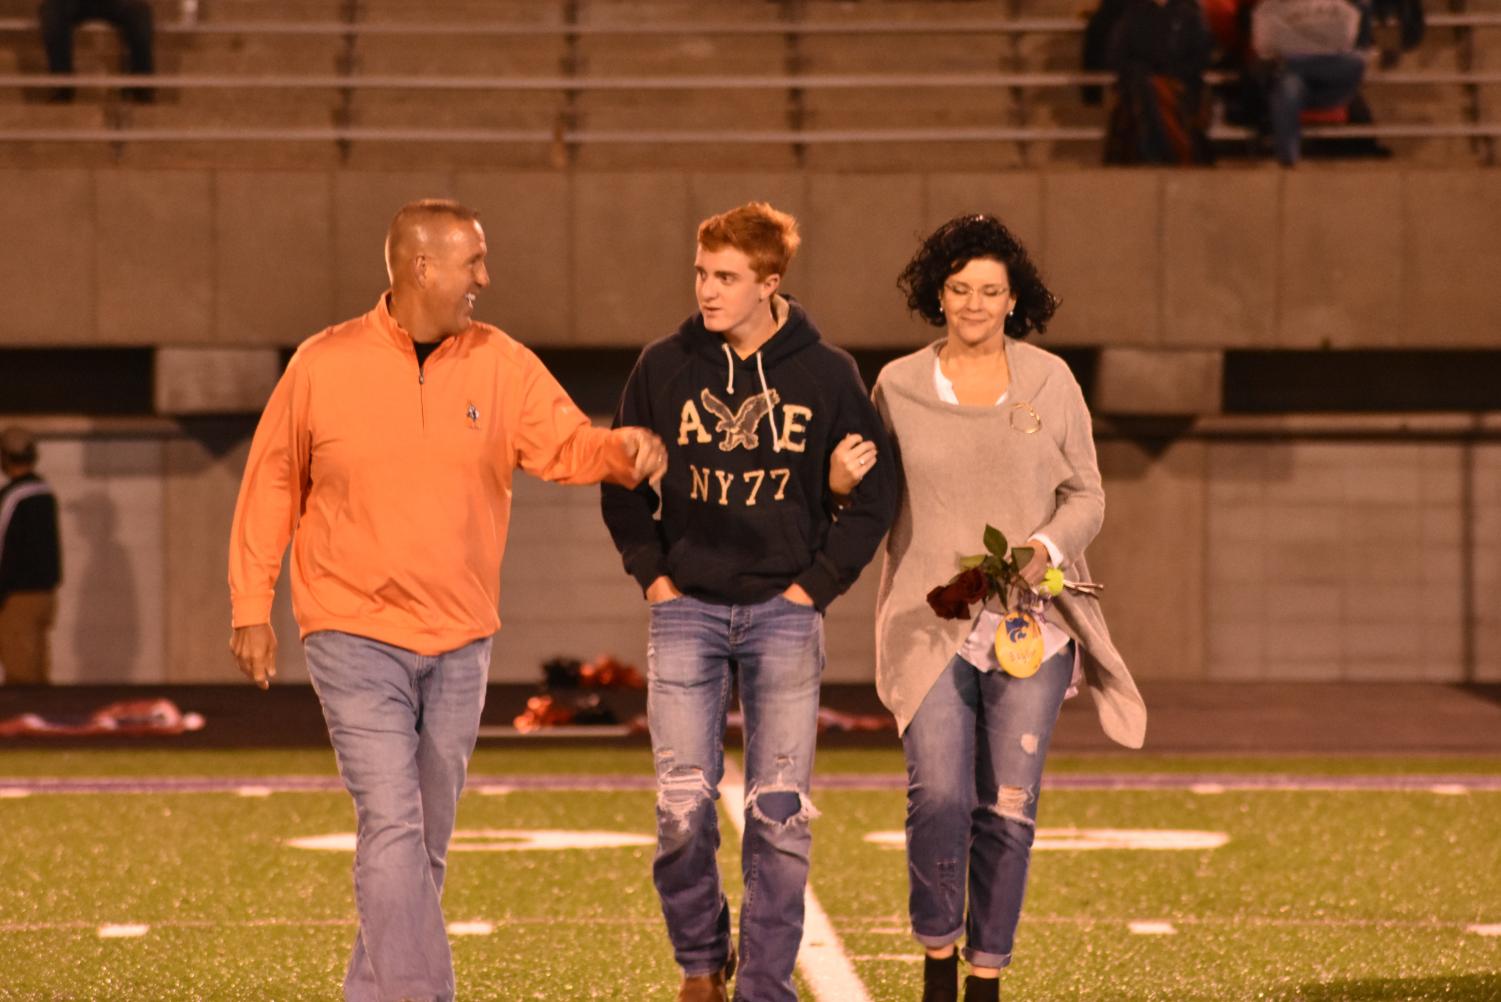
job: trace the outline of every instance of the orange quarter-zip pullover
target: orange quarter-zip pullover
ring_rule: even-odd
[[[509,523],[512,473],[518,467],[545,480],[579,484],[609,481],[633,486],[632,461],[607,429],[593,427],[533,352],[493,326],[477,323],[449,338],[419,367],[411,338],[392,318],[385,294],[370,313],[327,329],[301,344],[261,414],[236,505],[230,544],[229,578],[235,627],[269,623],[274,588],[289,539],[294,610],[302,637],[325,629],[357,634],[427,655],[447,652],[498,630],[499,575]]]

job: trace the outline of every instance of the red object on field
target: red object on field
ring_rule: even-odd
[[[549,727],[565,725],[573,721],[575,714],[571,708],[558,705],[552,696],[544,694],[530,697],[527,701],[525,710],[512,721],[518,732],[529,733]]]
[[[579,677],[581,688],[621,688],[642,689],[646,687],[645,679],[635,666],[621,663],[611,656],[602,654],[595,659],[580,666]]]
[[[0,736],[37,735],[74,736],[107,735],[174,735],[201,729],[204,725],[204,718],[196,712],[183,713],[173,701],[163,698],[118,701],[99,708],[83,719],[50,720],[37,714],[27,713],[0,720]]]

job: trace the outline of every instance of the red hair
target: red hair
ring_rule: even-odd
[[[773,274],[784,275],[802,240],[795,218],[763,202],[753,202],[713,216],[701,222],[697,232],[698,245],[709,252],[731,247],[745,254],[758,280],[763,280]]]

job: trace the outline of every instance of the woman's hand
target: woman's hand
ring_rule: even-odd
[[[832,452],[830,462],[829,481],[831,492],[838,498],[848,497],[877,461],[876,443],[864,439],[858,434],[852,433],[845,436]]]
[[[1031,558],[1025,567],[1021,568],[1021,575],[1029,587],[1035,588],[1042,579],[1049,565],[1049,552],[1044,544],[1039,540],[1032,538],[1026,545],[1031,547],[1033,551]]]

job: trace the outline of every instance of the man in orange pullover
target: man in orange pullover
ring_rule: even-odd
[[[369,313],[325,330],[299,346],[265,409],[254,437],[234,516],[228,563],[234,622],[230,647],[242,672],[264,689],[275,674],[276,639],[269,623],[275,583],[289,540],[294,611],[340,770],[358,813],[355,886],[360,925],[343,985],[349,1002],[453,999],[455,981],[440,903],[447,847],[484,700],[493,633],[498,629],[499,571],[509,523],[512,473],[515,467],[552,482],[634,486],[665,471],[665,449],[655,434],[640,428],[595,429],[533,353],[496,328],[472,320],[475,298],[489,283],[484,235],[475,212],[451,201],[425,200],[402,207],[391,224],[385,249],[391,288]]]

